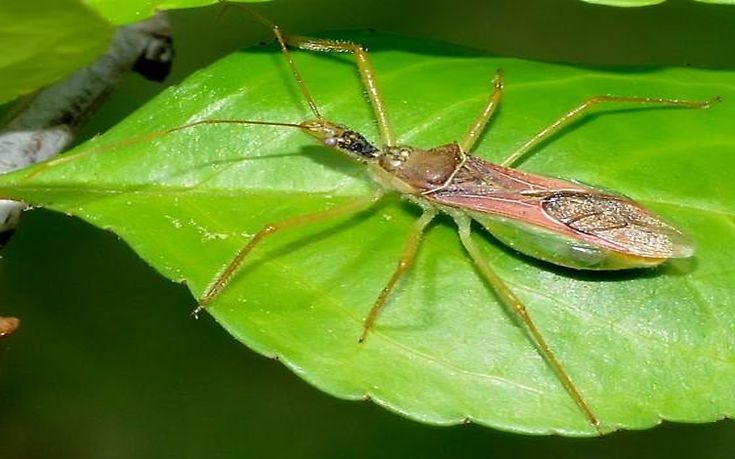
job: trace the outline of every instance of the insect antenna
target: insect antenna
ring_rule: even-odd
[[[84,157],[92,153],[114,150],[139,143],[151,141],[163,137],[172,133],[204,125],[218,125],[222,124],[233,125],[259,125],[284,127],[301,128],[300,124],[293,123],[252,120],[220,119],[208,119],[193,122],[171,128],[155,131],[140,135],[131,137],[121,141],[109,144],[94,146],[74,154],[67,154],[52,160],[39,164],[37,168],[30,172],[22,178],[22,181],[30,180],[49,168]]]

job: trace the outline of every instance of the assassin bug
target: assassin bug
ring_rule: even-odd
[[[470,236],[472,219],[477,221],[501,241],[523,253],[559,265],[578,269],[613,270],[655,266],[673,258],[685,258],[694,254],[694,244],[685,234],[626,197],[573,182],[521,172],[510,167],[536,146],[598,105],[608,103],[645,104],[707,109],[720,98],[702,101],[645,97],[599,96],[588,99],[539,132],[499,164],[490,163],[471,154],[481,134],[497,109],[503,94],[503,73],[498,69],[493,80],[493,90],[486,105],[461,142],[425,149],[397,144],[368,54],[362,46],[352,42],[291,36],[285,37],[277,26],[258,16],[261,21],[271,26],[298,85],[315,118],[295,124],[252,121],[206,120],[172,129],[179,130],[202,124],[232,123],[276,125],[295,128],[317,139],[322,145],[339,151],[365,164],[382,190],[373,196],[319,213],[295,217],[265,226],[244,246],[214,280],[200,299],[198,311],[209,305],[226,286],[252,250],[267,237],[277,232],[359,212],[372,205],[387,191],[396,191],[424,210],[409,233],[397,267],[375,301],[364,323],[360,341],[365,340],[399,280],[415,259],[423,232],[439,212],[447,213],[457,224],[461,241],[479,271],[503,303],[521,320],[535,344],[579,408],[598,433],[602,433],[600,422],[528,314],[524,305],[487,262]],[[320,112],[288,50],[288,45],[312,51],[353,53],[379,128],[382,144],[376,147],[356,130],[326,119]]]
[[[299,123],[273,121],[206,119],[152,134],[149,138],[199,126],[216,124],[276,126],[297,129],[317,139],[321,145],[341,152],[365,165],[380,187],[374,195],[318,213],[294,217],[267,225],[260,230],[215,277],[200,299],[197,312],[209,306],[228,285],[251,251],[269,236],[283,231],[353,214],[371,207],[388,191],[397,192],[424,211],[409,233],[398,264],[367,315],[359,341],[365,340],[397,284],[413,263],[425,230],[437,214],[445,213],[457,223],[461,242],[480,273],[501,300],[520,320],[539,351],[591,425],[601,434],[600,421],[544,338],[519,299],[487,262],[471,237],[471,220],[476,221],[499,239],[520,252],[559,265],[580,269],[610,270],[654,266],[670,259],[691,256],[695,246],[683,233],[628,198],[573,182],[523,173],[510,167],[536,146],[598,105],[612,102],[702,108],[707,108],[718,99],[702,101],[639,97],[599,96],[587,100],[538,133],[500,164],[492,164],[471,154],[479,138],[500,104],[503,94],[503,73],[498,71],[493,80],[493,90],[481,113],[460,142],[424,149],[397,144],[369,56],[362,46],[350,42],[292,36],[285,37],[279,28],[260,18],[271,26],[298,86],[314,117]],[[288,50],[288,45],[312,51],[353,53],[378,125],[382,144],[376,146],[355,130],[329,120],[322,115]]]

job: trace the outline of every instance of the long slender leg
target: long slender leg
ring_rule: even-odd
[[[461,241],[480,273],[492,288],[500,300],[522,322],[540,354],[542,355],[554,372],[566,390],[598,434],[603,435],[599,420],[587,403],[563,366],[549,346],[541,333],[529,315],[524,305],[495,271],[491,267],[471,238],[471,219],[464,217],[454,217],[459,229],[459,234]]]
[[[383,146],[393,146],[395,140],[382,97],[377,85],[374,68],[367,52],[362,45],[350,41],[314,38],[292,35],[284,35],[278,26],[257,12],[240,4],[236,4],[250,13],[260,22],[272,29],[284,53],[299,86],[314,113],[321,118],[316,106],[305,85],[295,64],[291,58],[286,45],[294,46],[301,49],[322,52],[347,52],[355,55],[360,76],[371,103],[378,124]]]
[[[254,17],[260,22],[272,30],[280,46],[296,82],[310,109],[317,119],[323,118],[320,112],[293,59],[288,49],[286,41],[279,27],[264,16],[242,4],[230,2],[226,0],[219,0],[219,3],[226,7],[231,6],[237,6],[242,10],[247,12]]]
[[[199,300],[199,305],[194,312],[194,316],[204,309],[224,290],[243,263],[247,255],[265,238],[279,231],[296,228],[313,224],[330,219],[357,213],[370,207],[382,197],[383,193],[379,192],[373,195],[359,199],[338,207],[315,213],[290,218],[274,223],[266,225],[252,237],[244,247],[240,249],[227,265],[212,281]]]
[[[286,36],[285,43],[306,50],[325,52],[348,52],[354,54],[362,81],[371,103],[380,133],[383,146],[390,146],[395,145],[395,139],[382,96],[378,87],[373,66],[366,50],[359,44],[347,41],[324,39],[296,36]]]
[[[282,51],[290,67],[295,79],[311,110],[318,119],[322,119],[322,116],[318,109],[316,104],[297,67],[290,54],[285,40],[278,26],[274,24],[273,31],[280,45]]]
[[[502,69],[497,69],[493,81],[493,90],[487,103],[483,110],[471,127],[460,144],[461,147],[464,152],[471,153],[478,139],[496,111],[501,101],[503,94],[503,73]]]
[[[427,226],[436,215],[436,211],[432,210],[425,210],[421,217],[417,220],[408,235],[402,252],[396,268],[388,282],[382,290],[377,298],[364,322],[363,329],[359,342],[364,342],[374,325],[376,320],[383,309],[389,296],[402,276],[410,267],[414,261],[424,232]]]
[[[715,103],[720,101],[721,97],[716,97],[709,100],[702,101],[662,98],[616,96],[605,95],[590,98],[568,112],[545,128],[540,131],[506,158],[500,165],[510,167],[537,145],[552,136],[561,129],[570,124],[596,106],[603,103],[625,103],[658,105],[689,108],[708,108]]]

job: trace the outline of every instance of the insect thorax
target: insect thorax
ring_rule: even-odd
[[[419,192],[434,190],[445,185],[463,163],[464,155],[458,145],[453,143],[426,150],[405,146],[391,146],[386,148],[379,158],[379,164],[385,171],[407,183]]]

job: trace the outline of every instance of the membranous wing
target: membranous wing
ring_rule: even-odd
[[[668,259],[688,257],[694,253],[694,245],[688,237],[653,213],[629,198],[564,180],[530,174],[493,164],[470,156],[448,185],[424,196],[437,204],[463,209],[503,242],[521,252],[556,264],[581,269],[622,269],[657,265]]]
[[[681,232],[638,204],[626,198],[605,194],[568,191],[557,191],[543,198],[540,203],[546,214],[576,231],[599,238],[617,246],[622,250],[645,257],[662,258],[681,258],[691,256],[693,252],[692,243]]]

